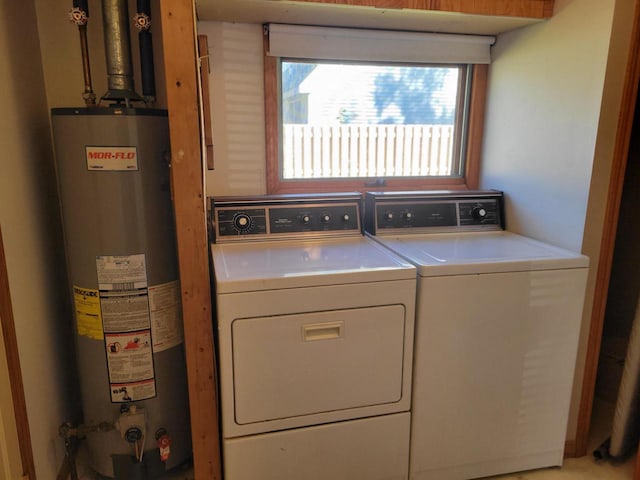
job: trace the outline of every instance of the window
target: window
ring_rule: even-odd
[[[315,38],[308,36],[309,30],[315,34],[319,27],[286,27],[304,31],[300,38],[276,38],[275,49],[272,41],[265,59],[265,90],[267,121],[267,153],[268,191],[272,193],[350,190],[420,188],[476,188],[478,163],[487,68],[484,64],[425,61],[422,57],[406,59],[403,52],[408,45],[398,44],[398,54],[384,52],[385,58],[398,58],[395,62],[377,58],[379,49],[367,45],[371,39],[379,40],[390,32],[365,32],[364,49],[353,54],[341,48],[319,51]],[[361,30],[320,29],[324,46],[336,38],[324,35],[329,30],[333,33],[363,35]],[[398,37],[382,38],[382,49],[389,49]],[[354,45],[353,39],[338,39],[336,45]],[[409,41],[422,40],[423,34],[410,34]],[[439,41],[447,35],[436,35]],[[300,58],[312,55],[318,59]],[[284,55],[293,51],[293,57]]]

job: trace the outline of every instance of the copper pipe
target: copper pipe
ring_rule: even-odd
[[[96,96],[92,89],[91,69],[90,66],[89,53],[87,37],[87,30],[86,25],[78,25],[80,39],[82,60],[83,64],[84,88],[83,98],[87,106],[96,106]]]

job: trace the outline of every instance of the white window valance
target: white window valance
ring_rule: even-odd
[[[269,24],[269,55],[279,57],[330,60],[394,62],[458,64],[490,64],[490,48],[495,42],[495,37],[491,36],[448,34],[324,27],[275,24]]]

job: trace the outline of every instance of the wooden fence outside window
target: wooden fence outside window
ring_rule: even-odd
[[[322,126],[295,124],[285,124],[283,130],[283,179],[377,177],[446,176],[452,175],[454,130],[453,125],[332,125]]]

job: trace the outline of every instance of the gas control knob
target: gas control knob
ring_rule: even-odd
[[[409,222],[413,220],[414,218],[414,213],[410,211],[406,211],[404,212],[403,213],[403,218],[404,220]]]
[[[487,212],[485,208],[481,207],[474,207],[471,212],[472,217],[477,220],[481,220],[485,218],[487,216]]]
[[[249,215],[242,213],[235,215],[233,221],[234,225],[237,230],[241,231],[245,231],[251,228],[251,219]]]
[[[323,214],[321,217],[321,221],[324,223],[329,223],[329,222],[331,218],[329,214]]]

